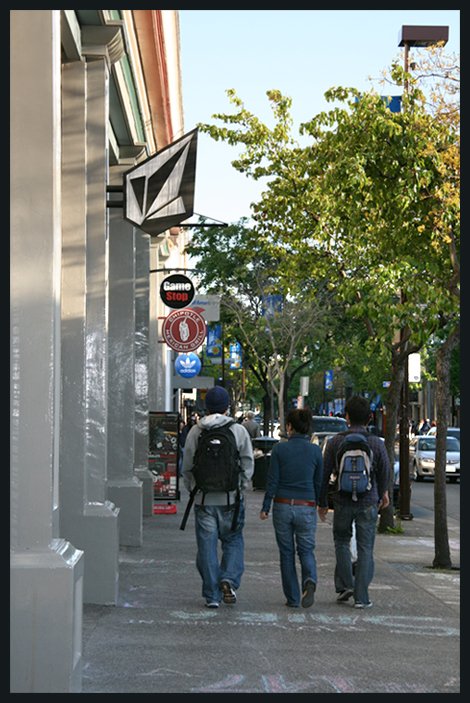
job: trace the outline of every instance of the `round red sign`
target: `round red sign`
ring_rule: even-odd
[[[194,351],[202,345],[206,336],[206,323],[203,317],[199,313],[194,310],[186,308],[187,309],[176,310],[166,317],[163,323],[162,332],[164,340],[171,348],[179,352],[189,352]]]

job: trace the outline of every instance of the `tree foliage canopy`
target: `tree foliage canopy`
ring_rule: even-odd
[[[201,130],[245,150],[233,163],[234,168],[255,180],[266,179],[266,188],[257,204],[252,205],[255,224],[248,247],[255,243],[277,262],[277,275],[282,284],[301,290],[310,279],[326,281],[337,298],[347,305],[354,320],[363,319],[368,333],[367,351],[392,360],[391,383],[387,400],[387,451],[392,455],[399,396],[408,355],[420,349],[434,331],[447,328],[450,346],[444,349],[447,360],[459,337],[460,259],[460,147],[458,93],[458,65],[445,60],[441,49],[426,51],[415,76],[393,64],[388,81],[406,85],[399,114],[390,111],[387,98],[372,91],[363,94],[353,88],[334,88],[326,93],[326,100],[335,106],[301,125],[300,132],[307,145],[302,145],[292,137],[291,99],[274,90],[267,92],[276,124],[271,129],[247,110],[233,89],[227,92],[235,113],[213,115],[222,125],[200,125]],[[397,329],[401,331],[399,341],[395,337]],[[437,365],[445,370],[449,363]]]
[[[207,291],[221,294],[221,303],[226,320],[230,321],[232,330],[243,344],[250,357],[258,362],[261,372],[259,376],[268,381],[272,390],[278,396],[280,417],[282,427],[284,414],[284,397],[290,364],[299,353],[306,350],[325,333],[325,325],[332,306],[332,296],[327,287],[313,277],[305,281],[302,287],[279,275],[280,265],[286,255],[285,251],[266,250],[253,236],[252,230],[243,221],[225,228],[214,228],[209,234],[201,228],[195,231],[187,252],[199,261],[200,283]]]
[[[271,130],[245,109],[240,99],[230,90],[229,97],[239,110],[235,114],[214,116],[232,127],[201,126],[215,138],[244,145],[245,151],[233,164],[236,169],[256,179],[266,177],[267,187],[260,201],[254,205],[254,241],[278,261],[278,275],[286,281],[300,285],[312,275],[330,282],[340,296],[354,306],[354,315],[366,319],[375,348],[390,354],[394,329],[407,326],[416,345],[421,345],[439,324],[439,318],[455,314],[455,269],[452,262],[452,252],[458,256],[459,212],[455,197],[459,176],[458,171],[447,157],[457,141],[455,133],[446,122],[437,121],[424,109],[421,91],[414,90],[404,99],[405,109],[397,114],[388,109],[386,100],[374,93],[361,94],[354,89],[335,89],[327,92],[326,99],[339,105],[303,124],[300,131],[311,138],[310,146],[301,148],[291,137],[290,99],[275,91],[268,92],[277,123]],[[402,294],[401,304],[397,305],[399,290]]]

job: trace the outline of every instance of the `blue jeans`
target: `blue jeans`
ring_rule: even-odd
[[[235,506],[195,505],[195,523],[197,550],[196,566],[202,578],[202,594],[207,602],[220,602],[222,599],[221,582],[225,580],[229,581],[235,590],[239,588],[244,568],[244,544],[242,531],[244,524],[245,509],[243,499],[241,500],[238,522],[235,532],[231,530]],[[218,550],[218,543],[220,539],[222,550],[222,558],[219,565]]]
[[[362,507],[351,503],[341,504],[335,501],[334,508],[333,533],[336,553],[335,583],[336,593],[349,589],[354,590],[354,598],[356,603],[369,604],[368,588],[374,575],[374,562],[373,557],[378,511],[377,505],[370,505]],[[353,521],[356,527],[357,559],[354,577],[353,575],[350,548]]]
[[[284,504],[273,502],[273,524],[280,555],[280,565],[283,591],[287,599],[287,603],[292,606],[296,606],[300,604],[301,595],[295,561],[295,551],[297,551],[301,567],[301,584],[303,589],[306,581],[310,580],[317,584],[316,562],[314,554],[315,542],[315,534],[317,515],[315,507]]]

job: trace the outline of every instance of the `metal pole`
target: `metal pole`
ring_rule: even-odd
[[[224,330],[224,326],[223,322],[221,326],[222,348],[222,385],[225,389],[225,343]]]
[[[409,43],[405,41],[404,48],[404,67],[405,73],[409,73]],[[408,94],[409,86],[408,80],[409,79],[405,78],[404,83],[404,91],[407,95]]]
[[[405,362],[405,369],[403,383],[401,391],[400,432],[399,454],[400,474],[399,503],[399,515],[402,520],[409,520],[413,519],[410,509],[410,481],[409,458],[409,389],[408,357]],[[409,73],[409,43],[405,41],[404,50],[404,67],[405,73]],[[404,86],[404,90],[407,94],[409,89],[408,81],[405,77]],[[401,295],[401,303],[406,302],[402,290]],[[401,334],[403,339],[406,329],[402,329]],[[409,345],[405,342],[405,349]],[[402,353],[406,350],[402,349]]]

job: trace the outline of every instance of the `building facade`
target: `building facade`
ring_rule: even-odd
[[[179,50],[178,10],[10,10],[11,80],[11,555],[11,692],[81,692],[82,603],[116,604],[119,589],[118,546],[142,544],[142,518],[153,511],[153,484],[148,468],[148,409],[172,410],[171,387],[167,387],[167,355],[158,339],[158,319],[163,313],[155,299],[162,273],[151,274],[149,270],[184,267],[182,235],[177,227],[152,237],[123,219],[121,190],[124,173],[181,137],[184,133]]]

